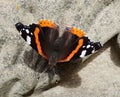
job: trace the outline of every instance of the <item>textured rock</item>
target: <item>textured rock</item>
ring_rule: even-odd
[[[120,56],[120,32],[117,37],[117,44],[116,48]]]
[[[85,62],[79,66],[79,62],[75,63],[64,64],[61,68],[62,68],[61,73],[61,83],[54,88],[50,89],[51,86],[49,82],[49,78],[47,73],[39,73],[38,71],[40,70],[39,65],[44,63],[44,59],[42,62],[38,54],[31,49],[24,41],[19,35],[16,30],[14,24],[19,21],[25,23],[23,24],[36,23],[40,19],[49,19],[54,21],[60,25],[61,29],[64,29],[65,26],[75,26],[84,30],[91,39],[97,41],[101,41],[102,44],[104,44],[117,34],[120,32],[120,1],[118,0],[46,0],[15,0],[17,1],[11,0],[0,0],[0,42],[0,97],[24,97],[28,96],[33,97],[44,97],[48,96],[57,97],[61,96],[66,97],[78,97],[83,96],[87,97],[94,96],[98,96],[105,97],[103,96],[119,97],[120,83],[120,75],[119,77],[120,72],[119,67],[120,61],[117,54],[114,49],[115,41],[114,37],[100,52],[95,54]],[[60,80],[57,74],[52,82],[54,84],[56,80]],[[119,42],[119,38],[120,34],[118,37],[118,44]],[[37,68],[33,65],[36,64]],[[45,91],[46,89],[50,90]]]

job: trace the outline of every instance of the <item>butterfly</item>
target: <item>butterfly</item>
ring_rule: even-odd
[[[51,69],[55,67],[57,63],[68,62],[71,60],[75,60],[79,58],[82,58],[93,53],[101,48],[102,46],[100,42],[91,42],[85,34],[85,32],[81,30],[74,27],[66,27],[62,35],[63,36],[59,36],[59,26],[53,22],[48,20],[40,20],[38,24],[33,24],[35,23],[28,25],[29,26],[23,24],[20,22],[19,22],[15,24],[16,28],[19,32],[23,39],[35,50],[45,59],[48,61],[48,67],[49,65]]]

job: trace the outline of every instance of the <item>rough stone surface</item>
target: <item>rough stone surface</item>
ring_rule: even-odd
[[[116,49],[118,52],[120,56],[120,32],[117,37],[117,42]]]
[[[116,51],[115,49],[116,41],[116,37],[113,36],[117,35],[120,31],[120,0],[0,0],[0,97],[62,97],[60,96],[67,97],[120,97],[120,59],[118,54],[119,50],[119,45]],[[62,68],[61,73],[61,80],[57,74],[51,84],[49,82],[49,78],[47,73],[43,73],[37,72],[41,69],[32,65],[34,64],[39,65],[44,63],[44,60],[40,62],[41,57],[29,47],[16,31],[14,24],[19,21],[25,24],[36,23],[40,19],[48,19],[54,21],[59,24],[61,29],[64,29],[65,26],[74,26],[80,28],[86,32],[90,39],[96,41],[100,41],[104,45],[103,49],[89,57],[89,59],[81,64],[80,65],[80,61],[66,64],[60,67]],[[60,80],[60,82],[54,88],[53,85],[56,81],[56,80]],[[117,41],[120,45],[120,35],[118,35]]]

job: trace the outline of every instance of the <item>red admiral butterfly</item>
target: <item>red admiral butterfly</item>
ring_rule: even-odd
[[[102,47],[100,43],[101,42],[92,42],[86,37],[84,32],[83,31],[73,27],[69,28],[68,26],[64,31],[63,35],[60,38],[59,33],[59,26],[52,22],[47,20],[40,20],[38,24],[32,24],[28,26],[24,25],[21,23],[20,22],[15,25],[20,34],[29,45],[34,49],[44,58],[48,61],[48,65],[52,68],[56,66],[57,63],[63,62],[67,62],[73,59],[81,58],[90,54],[94,53],[94,52]]]

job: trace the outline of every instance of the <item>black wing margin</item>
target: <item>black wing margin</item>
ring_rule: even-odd
[[[36,24],[32,24],[28,26],[24,25],[20,22],[19,22],[15,24],[16,28],[19,32],[22,37],[31,47],[37,51],[37,44],[36,46],[35,40],[34,31],[36,27],[40,27]]]
[[[102,48],[102,46],[100,42],[92,42],[87,38],[89,37],[85,37],[83,38],[84,40],[83,46],[79,49],[78,53],[73,57],[76,58],[82,58],[93,53],[101,48]]]

